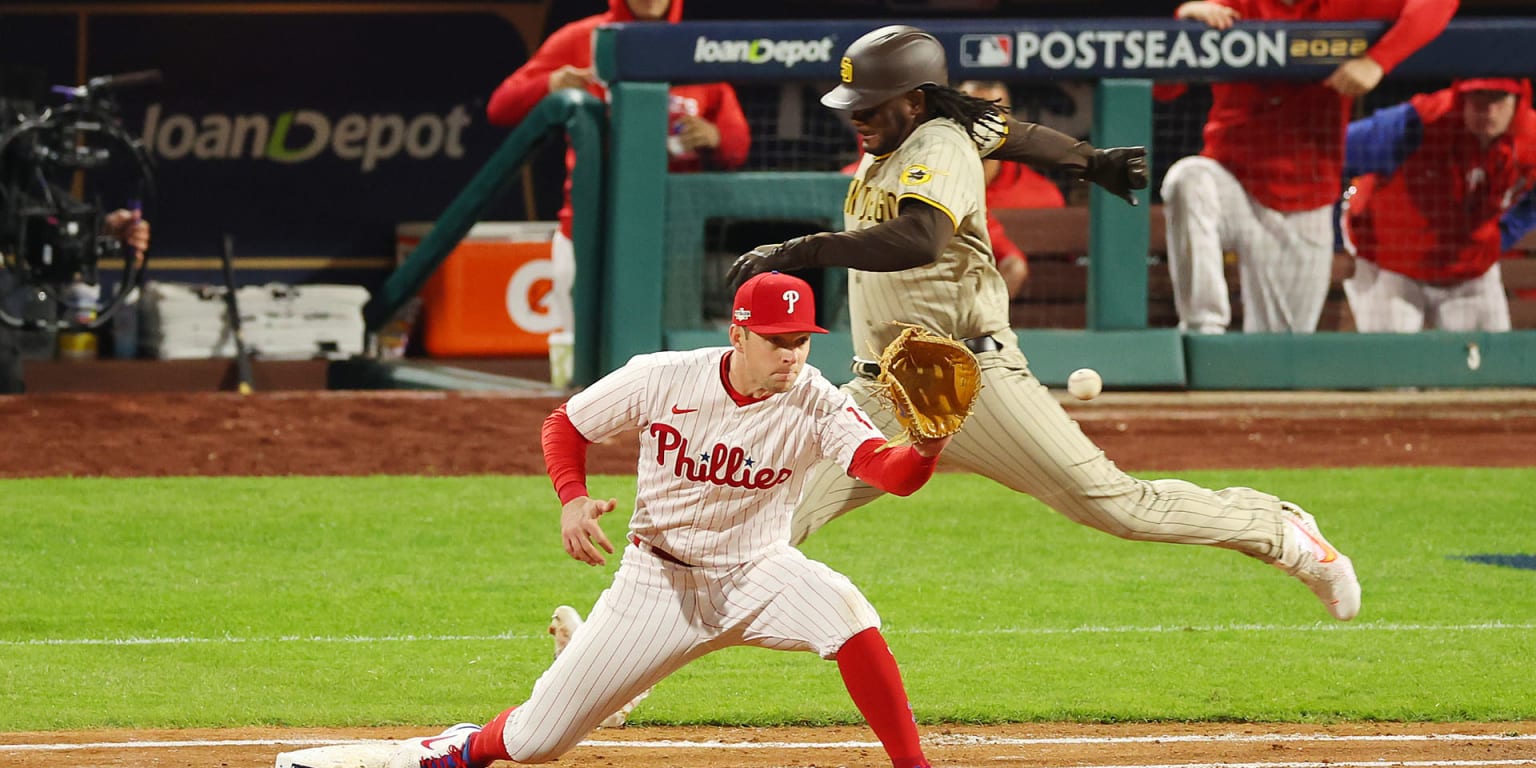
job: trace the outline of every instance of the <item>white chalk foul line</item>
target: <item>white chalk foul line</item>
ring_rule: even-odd
[[[972,629],[950,628],[889,628],[886,635],[1016,635],[1021,636],[1099,634],[1150,634],[1206,632],[1484,632],[1536,630],[1536,623],[1514,624],[1495,621],[1469,624],[1418,624],[1388,623],[1285,625],[1248,624],[1200,625],[1106,626],[981,628]],[[31,646],[119,646],[278,643],[327,643],[352,644],[441,642],[548,641],[547,633],[536,634],[504,633],[489,635],[300,636],[244,637],[227,636],[205,637],[50,638],[0,640],[0,647]]]
[[[1231,743],[1271,742],[1360,742],[1519,741],[1536,740],[1536,734],[1449,734],[1347,735],[1315,734],[1258,734],[1158,735],[1115,737],[1058,737],[1018,738],[959,735],[937,736],[923,739],[927,743],[940,746],[1001,746],[1117,744],[1187,742]],[[329,739],[310,738],[306,739],[243,739],[66,743],[62,744],[0,744],[0,752],[67,751],[86,749],[148,749],[247,746],[296,746],[307,747],[358,744],[388,744],[387,740]],[[589,739],[581,742],[579,746],[630,749],[730,749],[747,750],[770,749],[832,749],[877,748],[881,745],[874,741],[812,742],[728,742],[716,740],[652,740],[638,741]],[[1308,768],[1315,766],[1374,766],[1379,765],[1428,766],[1536,764],[1536,759],[1507,761],[1367,762],[1212,764],[1232,768],[1254,766]],[[1195,768],[1206,765],[1197,763],[1160,766],[1082,766],[1077,768]]]

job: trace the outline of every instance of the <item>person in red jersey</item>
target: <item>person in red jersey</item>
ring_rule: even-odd
[[[1344,208],[1347,242],[1356,257],[1354,275],[1343,283],[1357,329],[1363,332],[1417,332],[1427,327],[1458,331],[1506,331],[1512,324],[1498,260],[1534,223],[1520,218],[1518,207],[1536,182],[1536,111],[1532,111],[1530,81],[1507,78],[1462,79],[1446,89],[1421,95],[1349,124],[1344,172],[1354,180]]]
[[[1213,101],[1203,133],[1204,148],[1199,155],[1181,158],[1169,168],[1162,185],[1171,274],[1180,329],[1190,333],[1223,333],[1232,321],[1223,266],[1224,253],[1235,252],[1239,258],[1244,331],[1308,333],[1316,330],[1328,289],[1334,248],[1332,210],[1342,186],[1345,132],[1351,100],[1373,89],[1387,72],[1440,33],[1458,8],[1456,0],[1203,0],[1181,4],[1175,15],[1223,30],[1242,20],[1285,21],[1386,20],[1392,25],[1363,55],[1344,61],[1322,82],[1281,81],[1213,83]]]
[[[592,55],[592,34],[598,26],[610,23],[642,21],[678,22],[682,16],[683,0],[609,0],[609,11],[572,22],[552,33],[531,57],[496,88],[487,105],[487,117],[493,125],[510,126],[517,124],[546,96],[565,88],[582,89],[606,100],[606,88],[596,79]],[[727,83],[673,85],[669,91],[668,137],[669,159],[669,172],[734,169],[745,163],[750,147],[750,130],[733,88]],[[559,212],[559,229],[552,244],[553,286],[550,296],[552,313],[558,321],[558,332],[570,332],[574,322],[571,293],[574,284],[575,262],[571,241],[570,175],[565,181],[563,205]],[[566,162],[568,172],[575,162],[574,151],[567,149]]]

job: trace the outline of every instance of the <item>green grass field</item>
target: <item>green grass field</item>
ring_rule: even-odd
[[[1536,553],[1536,470],[1362,469],[1357,470],[1188,472],[1181,476],[1210,486],[1253,485],[1299,501],[1316,514],[1332,541],[1354,557],[1364,586],[1364,609],[1355,623],[1335,624],[1301,583],[1231,551],[1121,541],[1066,521],[1040,504],[972,476],[941,475],[913,499],[884,499],[834,524],[807,543],[805,551],[849,575],[879,608],[922,722],[1210,720],[1536,720],[1536,571],[1471,563],[1459,555]],[[568,559],[558,545],[557,504],[544,477],[406,478],[12,480],[0,487],[0,731],[123,726],[436,724],[485,718],[523,698],[551,655],[545,625],[554,606],[567,602],[586,612],[618,564],[592,569]],[[737,648],[702,660],[664,682],[634,716],[635,723],[859,723],[833,665],[809,655]],[[593,491],[627,499],[629,478],[598,478]],[[606,527],[619,540],[629,505],[623,502]]]

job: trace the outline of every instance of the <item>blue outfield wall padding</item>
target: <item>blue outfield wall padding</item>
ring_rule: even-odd
[[[1429,331],[1413,334],[1371,334],[1337,333],[1302,335],[1278,334],[1235,334],[1183,337],[1189,372],[1189,387],[1196,389],[1367,389],[1409,387],[1490,387],[1531,386],[1536,380],[1536,331],[1515,331],[1499,333],[1460,333]]]

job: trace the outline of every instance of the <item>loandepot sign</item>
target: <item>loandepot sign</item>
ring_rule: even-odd
[[[162,160],[178,160],[189,157],[206,160],[264,159],[285,164],[301,163],[327,154],[356,163],[364,173],[374,170],[380,163],[402,155],[419,160],[439,156],[462,158],[465,152],[461,133],[472,122],[466,109],[458,104],[445,114],[426,113],[410,116],[394,113],[369,114],[351,113],[333,118],[316,110],[300,109],[271,116],[263,114],[206,114],[199,117],[181,113],[163,114],[160,104],[154,104],[147,109],[141,138],[143,145]]]
[[[830,62],[834,38],[824,37],[818,40],[776,40],[765,38],[750,40],[715,40],[700,35],[696,40],[693,59],[695,63],[734,63],[759,64],[778,63],[789,69],[800,63]]]
[[[1018,32],[1015,47],[1015,66],[1020,69],[1044,68],[1052,70],[1110,68],[1134,70],[1246,68],[1284,67],[1289,61],[1317,63],[1338,62],[1364,54],[1370,43],[1363,35],[1352,33],[1340,35],[1326,33],[1307,37],[1288,36],[1286,31],[1216,30],[1190,31],[1093,29],[1084,31]]]

